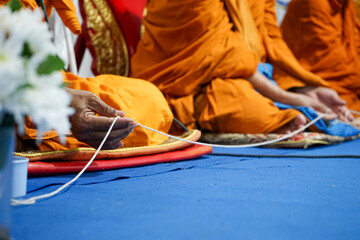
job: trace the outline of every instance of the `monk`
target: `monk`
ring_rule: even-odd
[[[347,107],[353,110],[360,111],[360,65],[359,50],[360,44],[359,39],[359,23],[357,19],[353,0],[294,0],[289,3],[287,13],[282,23],[281,28],[284,39],[302,66],[308,70],[325,79],[330,87],[335,90],[346,103]],[[289,81],[287,88],[297,87],[295,83]]]
[[[71,105],[75,110],[75,114],[69,118],[72,125],[72,133],[67,136],[65,145],[61,144],[56,132],[52,131],[45,134],[40,145],[34,145],[37,134],[36,128],[31,121],[27,121],[25,128],[25,134],[18,143],[17,150],[24,150],[25,147],[31,147],[39,149],[43,151],[64,150],[90,146],[96,148],[98,147],[113,121],[116,116],[120,117],[115,124],[113,129],[103,147],[103,149],[113,149],[124,146],[132,147],[135,146],[143,146],[159,144],[165,141],[168,138],[151,132],[141,128],[135,128],[137,121],[152,128],[165,132],[169,131],[173,118],[173,116],[161,92],[152,84],[146,81],[142,80],[111,75],[101,75],[91,78],[83,78],[70,73],[64,73],[64,82],[68,87],[67,91],[72,95],[72,101]],[[55,7],[65,25],[75,34],[81,33],[81,27],[76,16],[76,10],[71,0],[58,0],[54,1],[44,1],[49,15],[53,6]],[[25,0],[21,2],[26,6],[33,8],[38,7],[34,0]],[[128,118],[125,118],[125,111]]]
[[[283,41],[276,21],[274,4],[276,0],[199,0],[195,1],[149,0],[147,4],[147,13],[143,21],[145,31],[132,60],[132,76],[148,80],[158,86],[165,96],[175,116],[189,128],[197,128],[219,133],[264,133],[292,131],[304,125],[307,120],[295,109],[279,110],[274,104],[272,100],[298,106],[309,106],[321,112],[329,111],[346,121],[344,103],[335,92],[327,88],[328,84],[320,77],[306,70],[301,66]],[[306,88],[303,94],[285,91],[270,82],[267,78],[257,71],[259,62],[270,62],[275,68],[273,77],[281,87],[288,88],[288,82],[297,82],[290,87]]]

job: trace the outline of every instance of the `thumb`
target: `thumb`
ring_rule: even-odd
[[[93,99],[95,101],[90,101],[89,103],[89,107],[95,112],[100,115],[110,117],[114,117],[118,116],[123,117],[125,116],[125,113],[122,111],[117,110],[108,105],[99,98],[97,97]]]
[[[332,101],[334,105],[344,106],[346,105],[346,101],[345,101],[342,99],[336,94],[337,95],[333,95],[332,98],[333,101]]]
[[[312,107],[319,113],[326,113],[326,114],[323,118],[324,121],[327,122],[332,120],[336,118],[336,115],[331,109],[320,103],[317,103],[317,105]]]
[[[313,110],[315,110],[322,113],[328,113],[332,112],[331,109],[330,109],[323,104],[319,102],[315,101],[314,101],[311,107],[315,109]]]

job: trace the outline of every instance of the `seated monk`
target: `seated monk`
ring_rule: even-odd
[[[357,19],[353,0],[292,0],[288,6],[288,11],[282,23],[281,28],[284,39],[302,66],[326,80],[330,87],[336,91],[342,99],[346,101],[347,108],[358,111],[360,111],[360,66],[359,49],[360,45],[359,24]],[[289,83],[288,88],[296,87],[293,83]]]
[[[37,136],[36,128],[32,122],[27,121],[25,128],[25,135],[18,139],[17,147],[17,151],[26,150],[33,148],[39,149],[43,151],[64,150],[90,146],[96,148],[99,146],[115,117],[120,116],[102,149],[112,149],[120,147],[124,145],[130,147],[160,144],[168,138],[141,128],[135,128],[137,122],[164,132],[168,131],[171,125],[173,118],[171,111],[161,92],[152,84],[146,81],[111,75],[101,75],[91,78],[83,78],[70,73],[64,73],[64,82],[68,87],[67,91],[72,95],[72,101],[71,105],[75,110],[75,114],[69,118],[72,125],[72,133],[66,137],[66,144],[62,145],[55,131],[45,133],[40,145],[35,145],[35,140]],[[76,16],[76,10],[71,0],[58,0],[54,1],[45,1],[45,5],[49,16],[52,6],[55,7],[65,25],[74,33],[79,34],[81,31],[81,27]],[[34,8],[37,7],[35,1],[29,0],[22,0],[23,5]],[[125,111],[128,118],[125,118]]]
[[[310,106],[320,112],[332,111],[332,117],[338,117],[344,121],[351,120],[351,116],[344,117],[346,110],[344,103],[322,78],[304,69],[297,61],[282,39],[276,20],[274,4],[276,0],[202,0],[190,1],[152,0],[147,2],[147,13],[143,21],[145,32],[131,63],[132,76],[147,80],[157,85],[164,94],[176,118],[190,128],[197,128],[219,133],[263,133],[292,131],[304,125],[306,118],[294,109],[280,110],[274,105],[273,101],[299,106]],[[282,88],[288,88],[288,83],[296,82],[297,90],[303,90],[303,94],[285,91],[273,84],[257,70],[259,62],[270,62],[275,67],[273,77]]]

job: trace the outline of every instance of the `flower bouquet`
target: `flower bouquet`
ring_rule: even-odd
[[[52,41],[52,35],[47,24],[43,21],[44,17],[43,12],[39,9],[34,10],[22,8],[22,6],[17,0],[12,0],[9,4],[0,8],[0,211],[4,201],[6,178],[9,182],[9,178],[5,172],[6,165],[10,165],[8,160],[14,149],[14,130],[17,125],[17,131],[21,136],[24,132],[24,127],[25,117],[29,117],[37,127],[39,139],[45,131],[54,130],[59,134],[60,139],[65,140],[65,136],[70,130],[69,116],[73,113],[73,109],[69,105],[71,101],[71,96],[66,91],[63,82],[63,74],[59,71],[64,69],[64,64],[56,55],[55,47]],[[0,216],[0,226],[4,224]],[[5,216],[4,211],[0,215]],[[0,228],[0,240],[2,234]]]

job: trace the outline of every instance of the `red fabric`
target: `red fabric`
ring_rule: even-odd
[[[134,0],[130,1],[126,0],[104,0],[108,3],[119,26],[124,36],[126,43],[130,60],[135,52],[137,45],[140,40],[141,36],[141,28],[143,12],[146,4],[146,0]],[[100,74],[96,71],[97,60],[96,53],[92,46],[90,38],[87,32],[88,31],[86,22],[85,20],[86,16],[83,5],[84,4],[83,0],[79,0],[79,7],[83,20],[82,29],[82,33],[79,37],[76,43],[75,47],[75,51],[76,59],[78,67],[80,66],[83,56],[85,49],[85,44],[93,57],[91,68],[95,76]]]
[[[140,40],[141,34],[141,25],[143,13],[146,4],[146,0],[107,0],[109,5],[112,10],[115,17],[120,27],[123,32],[127,45],[129,53],[129,59],[135,53],[136,47]]]
[[[208,154],[212,152],[212,148],[207,146],[193,145],[187,148],[179,150],[151,155],[117,159],[103,160],[96,160],[90,165],[86,171],[97,171],[131,167],[141,166],[159,163],[180,161],[187,160],[199,157],[203,155]],[[87,161],[59,161],[47,162],[35,161],[33,162],[29,162],[28,169],[28,175],[31,177],[38,176],[55,175],[69,173],[79,172],[87,163]]]

